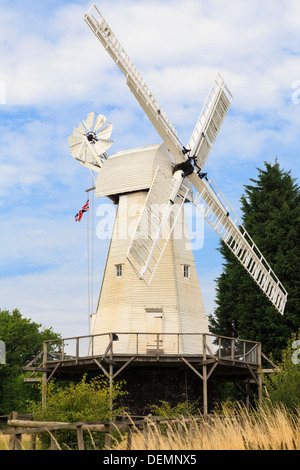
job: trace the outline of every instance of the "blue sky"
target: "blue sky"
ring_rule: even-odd
[[[88,334],[87,259],[87,217],[79,224],[74,222],[74,215],[86,200],[85,190],[92,185],[90,173],[70,156],[67,137],[75,126],[92,110],[105,115],[114,126],[109,156],[120,150],[161,142],[159,137],[126,86],[124,78],[83,20],[84,14],[93,2],[48,0],[0,0],[0,196],[1,218],[0,283],[0,308],[19,308],[23,315],[67,337]],[[108,22],[176,128],[181,142],[188,141],[205,99],[217,72],[221,73],[235,98],[205,168],[238,214],[244,185],[257,175],[257,167],[262,168],[265,161],[274,162],[276,156],[283,168],[299,179],[300,112],[300,5],[298,0],[227,0],[174,0],[170,1],[142,0],[99,0],[96,4]],[[194,252],[207,314],[213,313],[215,280],[222,270],[222,259],[216,249],[219,243],[218,238],[206,224],[204,247]],[[93,304],[95,308],[100,287],[109,241],[94,237],[94,271]],[[95,200],[95,207],[108,201]]]

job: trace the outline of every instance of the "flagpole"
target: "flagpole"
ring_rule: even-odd
[[[88,333],[90,336],[91,330],[91,316],[93,312],[93,252],[94,218],[94,202],[93,197],[89,206],[91,210],[87,211],[89,212],[87,219],[87,258],[88,280]],[[91,187],[84,192],[88,193],[92,191],[95,190],[95,187]]]
[[[89,319],[91,318],[90,299],[90,232],[90,211],[89,211],[87,219],[87,259],[88,279],[88,325],[89,335],[90,333],[90,321]]]

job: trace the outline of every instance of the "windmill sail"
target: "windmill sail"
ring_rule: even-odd
[[[197,165],[202,169],[208,157],[229,108],[232,102],[233,98],[223,79],[219,73],[209,93],[199,117],[187,147],[192,155],[196,157]]]
[[[174,176],[170,178],[170,173],[161,167],[158,167],[150,189],[133,237],[128,250],[127,257],[140,279],[143,279],[148,286],[152,279],[181,211],[184,202],[189,191],[189,188],[183,185],[183,179],[180,172],[176,172]]]
[[[105,126],[107,121],[104,115],[96,115],[95,111],[88,114],[86,121],[84,121],[79,123],[78,128],[73,128],[73,135],[69,135],[68,139],[71,155],[83,165],[93,170],[99,171],[99,170],[103,164],[103,155],[113,143],[109,138],[110,138],[112,131],[112,124],[110,123]]]
[[[200,211],[229,247],[255,281],[278,310],[283,313],[287,297],[286,291],[243,227],[238,228],[238,221],[232,218],[228,213],[229,205],[220,203],[221,193],[217,197],[209,186],[198,176],[199,168],[202,169],[214,143],[233,98],[221,76],[218,75],[209,94],[195,127],[187,147],[191,157],[195,157],[196,168],[188,177],[198,191],[196,205]],[[176,131],[145,82],[95,5],[93,5],[85,16],[86,22],[126,77],[127,84],[173,156],[177,164],[181,164],[187,161],[186,154],[177,136]],[[161,236],[167,224],[167,215],[171,208],[170,198],[167,189],[171,184],[171,189],[177,194],[178,189],[171,175],[167,176],[159,197],[159,204],[167,203],[167,211],[156,227],[156,236],[133,239],[129,247],[128,257],[138,276],[146,281],[146,273],[150,273],[150,283],[161,256],[156,257],[154,252],[160,245]],[[157,175],[150,190],[137,230],[143,230],[144,226],[149,219],[149,213],[152,197],[158,186],[157,182],[161,175]],[[153,261],[155,266],[151,268]]]
[[[190,178],[193,182],[198,192],[193,201],[197,208],[212,227],[218,234],[272,303],[279,312],[283,314],[287,298],[287,292],[255,244],[230,207],[226,200],[212,180],[207,183],[193,174]],[[210,189],[214,186],[214,190]]]
[[[126,78],[128,86],[153,125],[164,142],[173,155],[177,163],[183,163],[186,159],[182,151],[183,147],[178,138],[176,130],[159,104],[143,78],[136,68],[111,29],[95,5],[93,5],[85,16],[85,20],[98,39],[105,48]],[[220,74],[218,74],[205,103],[187,147],[191,150],[190,154],[197,157],[198,165],[202,169],[222,124],[233,98]]]
[[[127,84],[141,106],[161,137],[173,155],[178,164],[186,160],[182,152],[182,146],[179,141],[175,129],[169,120],[166,114],[160,106],[153,94],[116,37],[95,5],[93,5],[85,16],[85,20],[88,25],[122,72],[126,76]]]

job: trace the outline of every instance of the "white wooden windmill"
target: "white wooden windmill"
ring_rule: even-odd
[[[120,152],[108,158],[105,152],[110,146],[111,124],[106,125],[106,119],[93,113],[69,137],[71,154],[84,165],[98,172],[96,187],[96,197],[108,197],[118,204],[116,221],[108,255],[97,311],[93,316],[92,334],[119,332],[145,332],[144,339],[139,345],[145,352],[157,347],[156,336],[151,333],[162,333],[159,346],[166,353],[177,352],[177,333],[208,333],[208,327],[190,241],[185,237],[177,238],[172,235],[178,227],[187,227],[182,206],[186,202],[193,202],[197,208],[234,254],[279,312],[283,313],[287,297],[286,291],[212,180],[208,181],[202,171],[233,98],[219,73],[205,103],[187,146],[183,147],[174,128],[137,70],[95,5],[93,5],[85,16],[85,20],[125,76],[130,89],[162,139],[164,143]],[[180,344],[180,353],[201,353],[200,341],[191,335],[184,335]],[[134,335],[124,334],[114,348],[115,352],[129,353],[136,348]],[[95,347],[101,353],[107,344],[107,337],[103,342],[99,339]],[[143,208],[137,214],[135,210],[137,204]],[[135,227],[131,234],[124,227]],[[173,337],[163,333],[175,333]],[[197,195],[192,195],[194,187]]]

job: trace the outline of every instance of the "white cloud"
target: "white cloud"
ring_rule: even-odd
[[[232,0],[226,3],[212,0],[206,4],[191,0],[170,2],[117,2],[117,6],[104,1],[102,7],[109,22],[134,62],[143,69],[146,77],[150,79],[154,93],[162,97],[165,102],[174,101],[181,103],[197,101],[197,95],[207,90],[218,69],[226,74],[235,90],[234,95],[242,99],[237,106],[249,105],[261,108],[277,105],[276,99],[285,76],[295,74],[298,61],[283,50],[298,45],[291,38],[299,37],[299,24],[291,13],[291,9],[281,7],[282,3],[274,0],[272,8],[263,6],[257,1],[248,2]],[[94,99],[105,89],[104,104],[119,97],[118,71],[112,61],[83,20],[88,3],[81,5],[70,5],[54,10],[46,20],[46,32],[41,28],[32,30],[25,21],[14,22],[14,16],[6,14],[4,29],[12,40],[3,43],[1,53],[1,71],[7,84],[8,101],[12,104],[30,104],[51,103],[56,105],[61,101]],[[21,36],[21,40],[17,40],[17,31]],[[127,100],[125,92],[121,100]],[[293,4],[292,9],[298,8]]]
[[[89,312],[88,299],[88,292],[93,292],[93,303],[91,298],[90,306],[96,307],[100,284],[104,269],[109,240],[100,241],[94,237],[93,245],[90,237],[90,251],[93,246],[94,256],[94,271],[90,270],[90,276],[88,285],[88,256],[87,235],[87,216],[79,223],[75,223],[73,217],[61,216],[57,217],[52,211],[51,216],[36,217],[32,214],[28,215],[19,213],[19,217],[15,217],[9,221],[5,218],[1,235],[0,269],[1,277],[0,289],[1,309],[9,309],[20,308],[21,314],[46,327],[52,326],[55,331],[66,336],[88,334],[88,314],[93,312]]]
[[[46,195],[55,185],[70,182],[71,178],[75,175],[78,168],[71,163],[67,141],[67,136],[62,133],[66,129],[62,129],[52,120],[48,122],[41,117],[39,119],[22,117],[22,110],[18,110],[15,116],[10,115],[8,121],[0,123],[1,141],[0,164],[0,205],[5,204],[5,199],[9,194],[13,201],[17,196],[21,198],[35,189]]]

